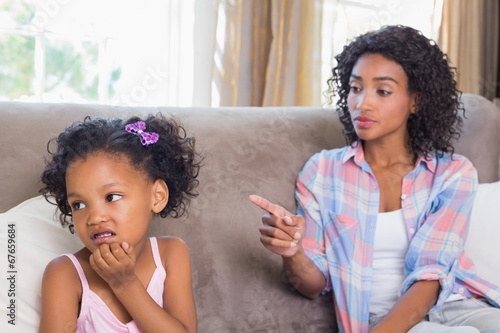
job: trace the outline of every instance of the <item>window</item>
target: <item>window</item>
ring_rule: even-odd
[[[211,91],[212,73],[218,19],[222,21],[224,13],[220,12],[225,0],[0,0],[0,100],[13,100],[43,102],[67,102],[96,103],[131,106],[138,105],[190,106],[194,105],[217,106],[217,91]],[[436,39],[440,22],[442,0],[322,0],[322,92],[327,90],[326,81],[330,76],[335,54],[339,53],[346,42],[355,36],[383,25],[400,23],[415,27],[431,38]]]
[[[331,75],[331,70],[335,63],[334,56],[341,52],[345,44],[354,37],[369,31],[388,25],[400,24],[410,26],[421,31],[427,37],[437,41],[441,19],[442,0],[422,0],[418,1],[408,0],[324,0],[323,6],[322,43],[322,92],[328,89],[326,82]]]
[[[0,0],[0,99],[5,100],[56,102],[92,102],[122,105],[189,105],[192,101],[192,68],[193,48],[191,43],[194,0],[171,0],[167,1],[147,0],[138,1],[129,0]],[[189,81],[181,79],[189,76]]]

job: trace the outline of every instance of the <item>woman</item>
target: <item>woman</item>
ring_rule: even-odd
[[[286,273],[301,293],[312,298],[329,291],[333,292],[337,321],[341,332],[500,332],[500,289],[476,276],[473,265],[463,252],[477,181],[477,173],[469,160],[455,153],[451,142],[458,137],[462,123],[459,113],[462,109],[453,71],[439,47],[416,30],[402,26],[390,26],[362,35],[351,41],[336,58],[338,63],[329,82],[332,95],[338,95],[337,107],[348,144],[345,148],[323,151],[315,155],[306,163],[297,180],[296,193],[299,215],[294,215],[260,197],[251,196],[250,200],[270,213],[262,218],[261,241],[267,249],[282,256]]]

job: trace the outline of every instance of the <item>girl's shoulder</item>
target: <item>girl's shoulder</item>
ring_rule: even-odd
[[[43,284],[47,286],[53,286],[68,291],[72,289],[80,295],[82,291],[79,275],[73,263],[69,257],[65,255],[61,255],[51,260],[47,265],[44,272],[43,279]]]
[[[186,242],[180,238],[171,236],[163,236],[159,237],[156,237],[158,245],[158,249],[165,268],[167,270],[169,266],[179,264],[183,264],[187,261],[190,261],[190,253],[189,248]]]
[[[51,260],[47,265],[45,270],[51,272],[66,273],[69,275],[75,275],[76,278],[78,275],[75,265],[69,256],[72,256],[78,260],[79,256],[79,252],[75,252],[77,253],[65,255],[61,255]]]
[[[74,271],[74,266],[69,257],[65,255],[61,255],[51,260],[47,265],[45,269],[45,272],[49,272],[50,273],[54,272],[59,273],[64,272],[69,273],[73,271]]]
[[[82,293],[82,284],[80,283],[78,274],[70,258],[64,255],[52,259],[47,265],[43,275],[41,293],[41,306],[43,310],[41,314],[40,323],[40,332],[61,332],[68,328],[67,322],[76,325]]]
[[[185,241],[182,239],[178,237],[172,236],[158,236],[154,238],[156,238],[159,247],[175,247],[173,248],[182,247],[188,247]]]

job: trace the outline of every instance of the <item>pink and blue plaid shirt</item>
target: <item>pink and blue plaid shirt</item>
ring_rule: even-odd
[[[297,213],[305,217],[306,229],[302,244],[306,253],[325,276],[326,282],[325,292],[332,290],[340,332],[368,333],[370,293],[372,276],[373,245],[380,197],[377,181],[364,157],[363,149],[359,146],[319,152],[306,163],[297,180],[296,197],[298,205]],[[451,293],[458,293],[470,297],[485,297],[493,306],[500,307],[500,289],[477,276],[472,263],[465,255],[463,249],[468,230],[471,211],[477,185],[477,172],[470,161],[459,155],[442,154],[443,156],[433,155],[429,161],[419,157],[414,169],[405,176],[402,182],[401,204],[410,245],[405,258],[404,273],[406,277],[400,290],[402,295],[418,280],[439,280],[441,287],[437,303],[431,310],[441,306]]]

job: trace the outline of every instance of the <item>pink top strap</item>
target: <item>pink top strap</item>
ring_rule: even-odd
[[[81,282],[82,290],[81,308],[77,323],[76,333],[108,332],[139,333],[140,331],[136,324],[133,320],[127,323],[120,322],[107,306],[101,298],[89,288],[89,284],[82,267],[74,254],[63,254],[71,260],[77,272]],[[150,241],[152,253],[156,268],[147,287],[147,291],[152,298],[161,308],[163,305],[163,297],[164,283],[166,276],[166,272],[162,263],[157,241],[157,239],[151,236]]]
[[[90,290],[89,285],[82,267],[74,254],[66,253],[68,254],[63,254],[67,257],[72,261],[75,268],[76,269],[82,285],[83,291],[83,293],[88,292],[86,291]]]

